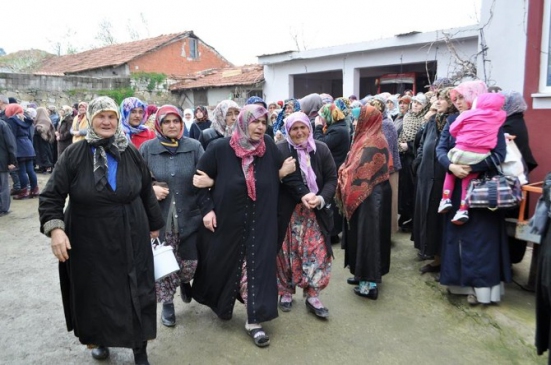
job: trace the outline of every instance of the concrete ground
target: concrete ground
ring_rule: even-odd
[[[434,280],[433,274],[420,275],[418,269],[425,263],[416,261],[416,253],[407,234],[397,234],[394,238],[390,273],[384,277],[378,301],[357,297],[346,283],[349,272],[343,267],[343,251],[336,244],[331,282],[320,298],[330,310],[330,318],[323,322],[307,312],[301,293],[295,297],[293,310],[264,325],[271,338],[271,345],[264,349],[257,348],[244,331],[245,311],[238,302],[232,321],[221,321],[209,309],[195,302],[186,305],[176,297],[177,327],[166,328],[159,323],[157,339],[149,343],[148,352],[152,364],[396,364],[546,364],[548,355],[537,357],[534,346],[535,308],[534,294],[523,290],[514,283],[506,285],[506,294],[499,305],[470,307],[465,297],[448,295],[445,289]],[[49,239],[40,234],[37,213],[37,199],[12,202],[12,213],[0,218],[0,313],[0,364],[95,364],[88,351],[65,327],[57,273],[57,262],[49,247]],[[105,364],[133,364],[131,350],[114,348]],[[514,266],[514,280],[520,283],[527,283],[531,252],[530,248],[523,262]],[[39,185],[43,187],[49,175],[39,175]]]

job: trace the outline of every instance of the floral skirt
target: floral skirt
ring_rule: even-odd
[[[171,302],[177,289],[181,283],[188,283],[193,279],[197,266],[197,260],[183,260],[179,255],[179,244],[180,246],[179,234],[177,234],[166,232],[166,244],[171,246],[176,257],[176,259],[180,267],[180,270],[160,280],[155,283],[157,302]]]
[[[332,260],[326,249],[325,240],[313,210],[307,208],[302,204],[298,204],[293,212],[282,247],[277,257],[277,268],[278,290],[280,295],[295,293],[296,286],[303,288],[305,297],[316,297],[328,284],[330,279]]]

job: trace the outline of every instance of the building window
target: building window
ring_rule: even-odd
[[[551,21],[551,0],[545,0],[544,7],[543,21],[542,28],[542,39],[540,71],[540,93],[551,93]]]
[[[191,59],[197,59],[199,58],[198,43],[197,39],[191,38],[189,38],[189,47],[190,51],[189,54]]]

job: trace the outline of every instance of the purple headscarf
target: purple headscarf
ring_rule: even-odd
[[[298,156],[299,164],[302,174],[311,193],[317,194],[319,190],[316,181],[316,176],[311,165],[310,155],[309,153],[317,150],[313,136],[312,127],[308,116],[302,112],[294,112],[287,117],[285,125],[286,135],[285,137],[289,144],[296,149]],[[299,145],[295,144],[292,140],[289,133],[292,127],[296,123],[302,123],[307,126],[309,133],[308,139],[303,143]]]

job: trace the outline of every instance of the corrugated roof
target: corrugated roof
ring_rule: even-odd
[[[194,79],[182,81],[172,85],[169,89],[173,91],[180,90],[228,86],[251,85],[264,81],[263,66],[256,64],[237,67],[208,70],[196,73]]]
[[[122,65],[136,58],[163,46],[193,34],[190,30],[186,32],[162,35],[152,38],[130,42],[117,44],[86,51],[76,54],[55,57],[45,62],[41,68],[36,72],[39,74],[57,74],[61,73],[66,74],[107,67],[114,67]]]

